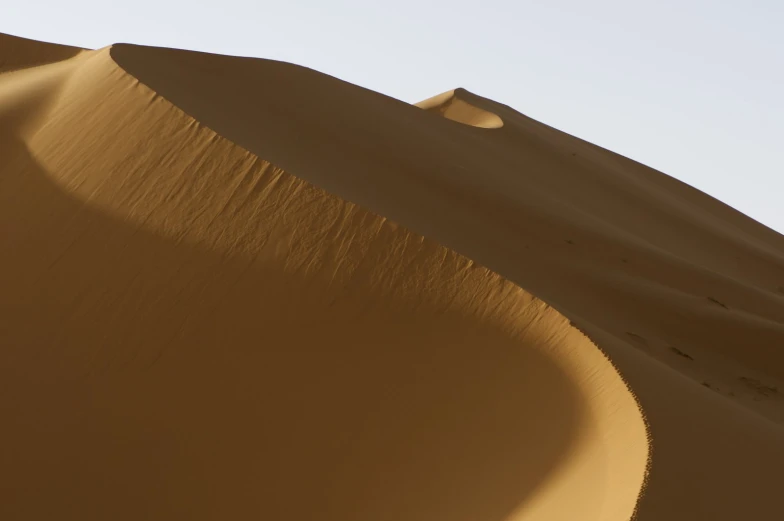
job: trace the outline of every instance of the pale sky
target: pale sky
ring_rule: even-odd
[[[399,0],[384,2],[369,0],[132,0],[124,3],[111,0],[4,0],[0,6],[0,32],[36,39],[93,48],[125,42],[276,59],[304,65],[410,103],[459,86],[508,105],[529,116],[658,169],[703,190],[782,233],[784,227],[784,0],[517,0]]]

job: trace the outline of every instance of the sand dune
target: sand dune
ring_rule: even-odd
[[[80,48],[35,41],[0,33],[0,72],[5,72],[13,70],[62,61],[80,54],[84,50]]]
[[[776,518],[784,457],[782,341],[784,337],[784,238],[705,194],[649,168],[548,127],[499,104],[459,89],[412,106],[308,69],[278,62],[127,45],[88,51],[0,35],[0,263],[0,410],[5,411],[0,453],[0,515],[5,519],[216,519],[257,517],[283,519],[453,521],[762,519]]]
[[[453,90],[438,95],[416,104],[418,107],[433,113],[438,114],[450,120],[480,128],[499,128],[503,126],[503,120],[493,112],[479,108],[478,106],[463,99],[465,91],[463,89],[459,94]]]

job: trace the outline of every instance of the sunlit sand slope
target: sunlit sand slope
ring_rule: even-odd
[[[446,154],[442,147],[456,148],[454,128],[479,141],[506,129],[469,126],[494,119],[458,103],[434,114],[290,65],[125,46],[86,52],[40,51],[42,44],[3,37],[14,45],[0,47],[0,54],[28,52],[36,58],[0,76],[0,384],[0,516],[4,519],[214,519],[484,521],[544,519],[626,520],[636,507],[648,461],[648,438],[641,410],[611,362],[565,316],[517,286],[528,264],[514,245],[475,256],[486,240],[518,239],[471,186],[494,182],[483,171]],[[478,146],[474,166],[494,161]],[[410,150],[411,131],[423,144]]]
[[[608,353],[637,396],[649,422],[652,445],[651,473],[637,511],[640,520],[670,520],[768,518],[779,514],[780,469],[784,467],[784,385],[782,381],[784,334],[784,238],[711,197],[663,174],[537,122],[505,106],[460,89],[424,103],[423,110],[301,67],[282,63],[131,46],[115,46],[111,53],[118,64],[160,95],[223,136],[305,180],[374,211],[483,264],[559,309]],[[470,113],[498,115],[503,125],[483,129]]]

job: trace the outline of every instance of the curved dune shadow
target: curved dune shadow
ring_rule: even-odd
[[[420,304],[375,300],[359,287],[352,296],[329,298],[328,288],[313,279],[271,269],[258,259],[209,250],[156,235],[74,199],[53,184],[20,140],[6,136],[0,154],[0,231],[3,267],[0,274],[0,408],[4,414],[0,439],[0,513],[4,519],[118,520],[161,519],[250,519],[346,521],[502,521],[527,499],[569,455],[586,412],[574,384],[546,357],[490,323]]]

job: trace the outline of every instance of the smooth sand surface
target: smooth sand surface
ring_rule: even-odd
[[[731,208],[661,173],[527,118],[513,109],[459,89],[412,106],[305,68],[278,62],[127,45],[88,51],[0,35],[0,321],[0,516],[4,519],[279,519],[451,521],[772,519],[778,517],[784,458],[784,238]]]

